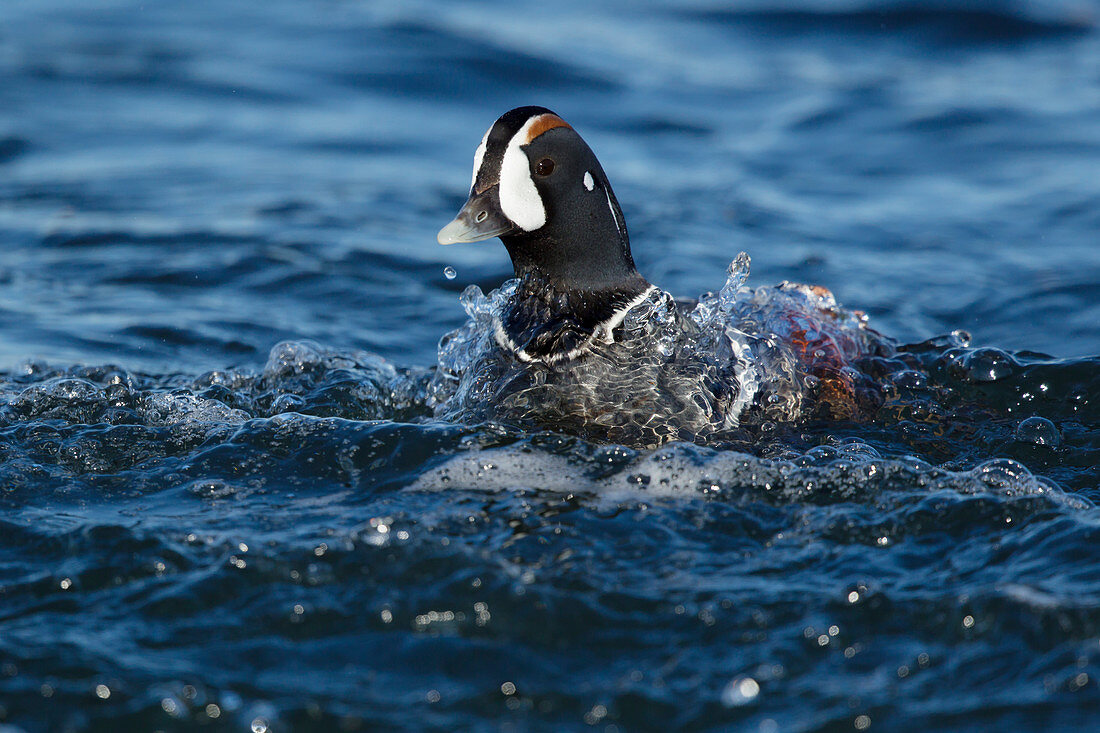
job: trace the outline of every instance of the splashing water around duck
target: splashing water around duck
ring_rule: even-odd
[[[457,218],[438,233],[442,245],[500,236],[512,259],[517,279],[486,296],[474,286],[462,296],[470,321],[442,341],[432,392],[437,416],[451,421],[478,422],[492,419],[562,430],[593,439],[650,446],[673,440],[713,442],[814,414],[853,418],[877,409],[881,401],[870,380],[856,367],[860,358],[893,355],[893,344],[866,327],[863,316],[840,309],[828,290],[787,283],[754,290],[745,286],[750,260],[744,252],[731,264],[725,286],[690,303],[680,303],[648,282],[635,270],[623,215],[604,172],[590,149],[566,121],[543,107],[521,107],[498,118],[476,151],[470,197]]]
[[[853,366],[862,356],[892,354],[891,343],[866,327],[863,316],[838,308],[828,292],[790,284],[752,289],[745,285],[750,259],[743,252],[731,265],[727,282],[718,292],[705,294],[694,304],[677,303],[669,294],[657,290],[627,313],[615,342],[595,342],[586,357],[555,365],[523,362],[500,348],[494,336],[495,325],[519,283],[512,281],[486,295],[476,286],[469,286],[461,298],[470,320],[441,340],[437,372],[431,382],[430,402],[438,418],[458,422],[502,421],[566,431],[593,439],[647,447],[676,439],[712,443],[773,428],[775,424],[821,413],[847,417],[873,410],[880,401],[868,378]]]

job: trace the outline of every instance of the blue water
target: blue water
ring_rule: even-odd
[[[1094,727],[1100,717],[1100,119],[1100,7],[1089,1],[674,2],[432,3],[23,0],[0,5],[0,725],[14,731],[223,730],[1014,730]],[[878,364],[887,403],[871,420],[798,422],[735,445],[631,448],[503,423],[453,424],[434,419],[423,398],[441,337],[467,320],[458,296],[471,283],[489,292],[512,274],[500,243],[440,248],[433,237],[464,201],[475,145],[498,114],[525,103],[560,112],[596,150],[623,206],[640,272],[677,296],[719,289],[737,252],[752,254],[752,286],[789,280],[823,285],[904,348],[898,361]]]

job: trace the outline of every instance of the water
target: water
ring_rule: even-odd
[[[1003,730],[1091,727],[1100,704],[1100,247],[1100,15],[1092,2],[694,2],[507,4],[300,2],[239,3],[30,0],[0,8],[0,720],[19,731],[469,729]],[[459,296],[472,283],[488,294],[511,273],[500,244],[439,248],[433,236],[463,202],[476,141],[498,114],[521,103],[550,106],[572,123],[596,151],[625,210],[640,271],[677,297],[719,290],[738,251],[752,254],[752,289],[788,280],[823,285],[903,348],[860,367],[881,385],[882,407],[871,420],[836,417],[772,424],[714,445],[628,446],[504,422],[439,420],[427,396],[440,338],[467,322]]]
[[[458,423],[504,422],[513,426],[558,430],[590,440],[651,449],[672,440],[727,447],[755,443],[779,423],[803,422],[812,417],[870,418],[882,405],[883,379],[922,368],[897,357],[895,345],[866,326],[866,317],[841,308],[827,291],[786,283],[776,287],[748,288],[749,256],[742,252],[730,266],[727,283],[717,292],[682,302],[655,287],[627,312],[612,342],[596,337],[585,352],[591,356],[562,365],[523,362],[497,347],[496,329],[507,306],[524,292],[519,280],[512,280],[487,296],[474,284],[461,297],[470,320],[440,341],[438,366],[425,388],[425,404],[436,418]],[[1010,357],[994,365],[1007,377]]]

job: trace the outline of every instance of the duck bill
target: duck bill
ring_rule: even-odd
[[[497,186],[494,186],[478,194],[472,194],[455,218],[438,232],[437,241],[442,245],[480,241],[505,234],[515,230],[515,225],[501,212],[496,193]]]

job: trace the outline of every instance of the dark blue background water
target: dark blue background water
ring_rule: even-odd
[[[255,730],[659,728],[793,730],[1038,728],[1095,723],[1100,704],[1100,412],[1100,16],[1093,2],[683,2],[429,3],[28,0],[0,6],[0,717],[20,730]],[[792,280],[822,284],[901,343],[966,328],[979,346],[1034,351],[980,379],[965,354],[926,357],[947,398],[939,406],[873,425],[809,425],[755,455],[681,447],[650,454],[506,428],[438,424],[387,387],[390,367],[431,368],[439,337],[465,320],[456,296],[469,283],[495,287],[511,273],[499,243],[441,249],[433,236],[463,202],[474,147],[495,116],[518,104],[548,105],[573,123],[598,154],[624,208],[641,272],[679,296],[716,288],[739,249],[753,255],[753,284]],[[781,471],[764,458],[802,456]],[[274,353],[278,341],[316,341]]]

